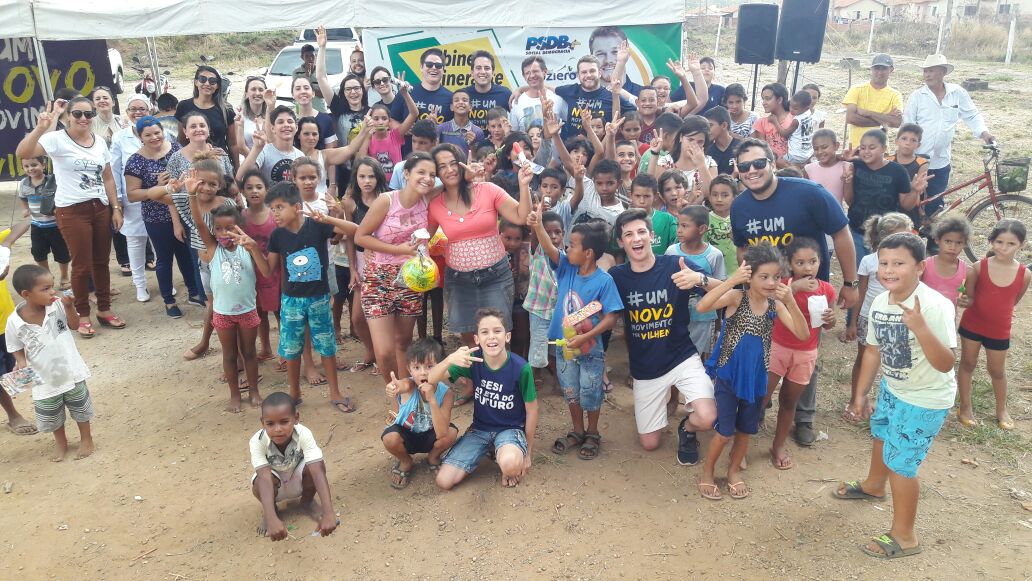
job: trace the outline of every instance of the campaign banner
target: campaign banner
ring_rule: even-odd
[[[670,75],[666,59],[680,59],[681,24],[671,24],[570,28],[544,28],[522,27],[406,29],[363,29],[363,44],[367,70],[383,65],[397,75],[403,71],[405,80],[411,81],[420,79],[420,54],[428,48],[439,47],[444,53],[445,73],[444,84],[450,91],[472,85],[470,56],[478,50],[485,50],[495,57],[496,83],[512,89],[524,84],[520,63],[527,57],[536,55],[543,58],[547,66],[546,85],[558,86],[577,82],[576,63],[583,55],[592,54],[599,59],[603,85],[607,85],[616,63],[618,45],[626,38],[630,47],[630,57],[626,67],[626,76],[632,82],[646,86],[655,75]],[[679,86],[677,79],[672,77],[673,89]]]
[[[23,174],[20,161],[15,154],[17,145],[25,135],[36,126],[39,113],[45,103],[42,83],[49,82],[52,89],[70,88],[86,96],[97,86],[111,86],[113,80],[105,40],[70,41],[44,41],[43,45],[49,70],[49,78],[40,70],[32,38],[0,38],[0,181],[19,179]]]

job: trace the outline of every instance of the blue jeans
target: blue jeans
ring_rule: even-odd
[[[195,273],[195,263],[189,245],[189,230],[184,227],[186,242],[182,242],[174,237],[172,222],[156,223],[144,222],[145,227],[156,254],[156,274],[161,294],[166,305],[174,305],[172,274],[172,264],[173,258],[177,262],[181,275],[191,297],[197,297],[200,293],[199,287]]]
[[[591,412],[599,411],[604,398],[602,382],[605,369],[605,358],[600,342],[596,342],[595,346],[590,353],[568,361],[563,355],[562,347],[556,347],[556,360],[558,379],[568,405],[579,404],[584,411]]]
[[[467,473],[471,473],[476,470],[481,460],[491,446],[497,451],[505,445],[516,445],[525,456],[528,450],[525,431],[517,428],[508,429],[498,432],[490,432],[478,430],[471,428],[453,445],[442,462],[456,467]]]
[[[857,231],[850,226],[849,230],[854,243],[856,258],[856,267],[858,268],[863,257],[873,251],[866,247],[864,234]]]
[[[924,199],[932,198],[946,191],[948,184],[952,166],[948,165],[938,169],[929,169],[928,172],[932,177],[929,179]],[[938,211],[945,205],[945,198],[939,198],[924,207],[925,216],[931,215]]]

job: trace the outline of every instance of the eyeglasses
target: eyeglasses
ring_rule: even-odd
[[[737,162],[736,167],[740,173],[745,173],[754,169],[759,170],[766,168],[769,164],[769,160],[766,158],[759,158],[754,160],[743,162]]]
[[[347,86],[349,87],[344,87],[344,91],[347,92],[361,92],[363,88],[360,86]]]
[[[80,119],[84,117],[87,119],[92,119],[96,116],[96,112],[91,110],[75,110],[68,112],[72,117],[76,119]]]
[[[381,78],[372,79],[371,84],[375,86],[378,85],[386,85],[390,83],[390,78],[388,77],[379,77]]]
[[[148,112],[148,108],[144,107],[131,107],[126,110],[130,113],[144,113]]]
[[[444,69],[444,62],[434,62],[426,61],[423,66],[429,69]]]
[[[208,77],[210,76],[200,75],[195,78],[198,83],[202,84],[219,85],[219,79],[214,76]]]

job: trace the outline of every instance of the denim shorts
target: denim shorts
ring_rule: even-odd
[[[530,340],[528,361],[533,368],[545,368],[548,364],[548,332],[550,324],[550,320],[531,313],[529,314],[530,323]]]
[[[763,410],[763,399],[761,398],[754,402],[748,402],[738,397],[734,387],[725,380],[720,378],[715,378],[714,397],[717,408],[717,419],[714,428],[720,435],[726,438],[733,437],[738,432],[750,435],[754,435],[758,432]]]
[[[304,347],[306,329],[310,331],[313,351],[324,357],[334,357],[337,350],[328,294],[316,297],[293,297],[283,294],[281,298],[278,354],[285,359],[295,360],[300,357]]]
[[[525,432],[521,429],[509,429],[498,432],[491,432],[476,430],[471,428],[455,443],[444,458],[444,463],[457,467],[467,473],[471,473],[475,471],[483,457],[491,446],[498,450],[507,445],[513,445],[519,448],[522,454],[526,455],[528,450]]]
[[[489,267],[467,272],[460,272],[448,267],[445,272],[445,296],[448,313],[448,329],[453,333],[472,333],[476,331],[475,313],[481,308],[494,308],[504,313],[506,328],[512,329],[512,313],[515,294],[515,284],[507,257]]]
[[[887,388],[884,377],[880,385],[880,390],[875,409],[870,419],[872,437],[883,441],[883,461],[890,470],[906,478],[916,478],[919,466],[925,458],[933,440],[940,430],[948,414],[948,409],[934,410],[913,405],[900,400]]]
[[[585,412],[595,412],[600,410],[604,398],[603,389],[603,376],[605,369],[605,356],[600,342],[596,342],[595,346],[590,353],[568,361],[564,356],[560,347],[556,347],[556,361],[559,384],[563,391],[566,402],[570,405],[578,403]]]

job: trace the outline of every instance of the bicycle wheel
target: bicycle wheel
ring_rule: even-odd
[[[985,257],[991,247],[987,237],[1001,218],[1013,218],[1027,225],[1032,224],[1032,199],[1024,196],[1013,194],[997,195],[995,208],[991,199],[987,197],[967,211],[967,216],[972,226],[972,234],[969,239],[965,252],[969,260],[974,261]],[[1027,265],[1032,263],[1032,250],[1026,244],[1016,257],[1019,262]]]

